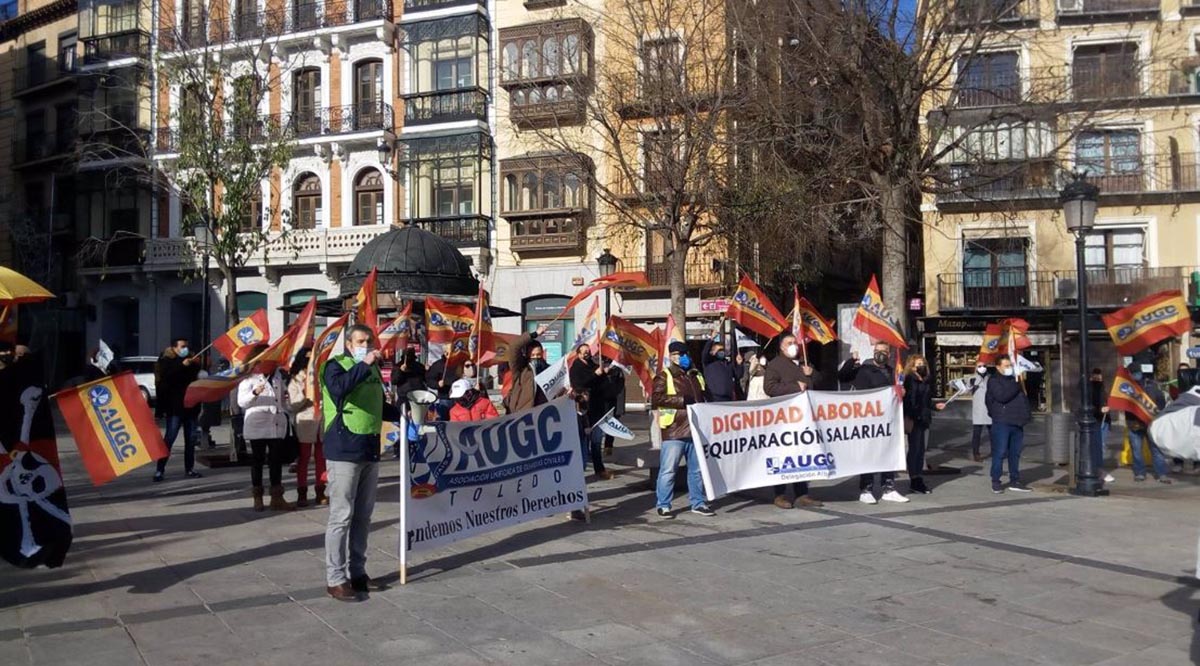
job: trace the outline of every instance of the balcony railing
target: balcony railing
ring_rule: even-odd
[[[392,17],[392,0],[332,0],[325,2],[310,2],[297,2],[288,9],[282,8],[236,14],[224,21],[210,20],[182,26],[177,35],[168,33],[160,35],[160,48],[169,51],[240,41],[279,37],[289,34],[337,27],[378,20],[390,21]]]
[[[688,260],[684,270],[684,281],[686,287],[708,287],[724,285],[726,283],[723,265],[716,270],[712,258],[699,258],[693,257]],[[645,271],[650,285],[655,288],[666,288],[670,286],[670,266],[663,260],[649,261],[644,257],[620,258],[619,270],[624,272],[629,271]]]
[[[1054,199],[1065,184],[1064,173],[1051,161],[1037,161],[994,163],[949,168],[943,187],[948,189],[937,196],[939,204],[944,203],[1003,201],[1022,199]],[[1089,180],[1098,186],[1102,197],[1120,195],[1149,194],[1176,194],[1200,192],[1200,155],[1188,153],[1143,156],[1140,162],[1120,172],[1113,170],[1106,172],[1101,168],[1092,168]]]
[[[468,120],[487,120],[487,93],[481,88],[453,91],[429,92],[404,96],[405,104],[405,125],[417,125]]]
[[[481,5],[485,4],[482,0],[404,0],[404,12],[421,11],[453,7]]]
[[[1160,0],[1072,0],[1057,2],[1059,17],[1090,16],[1112,14],[1122,14],[1152,12],[1160,11]]]
[[[73,51],[65,57],[57,57],[37,59],[13,70],[13,96],[19,95],[28,90],[52,83],[73,81],[73,77],[76,67],[76,59]]]
[[[585,119],[587,106],[584,98],[572,99],[510,106],[510,118],[519,128],[524,129],[552,126],[562,126],[579,124]]]
[[[136,236],[129,235],[109,240],[103,244],[97,252],[84,255],[79,262],[79,269],[81,273],[90,274],[102,273],[109,270],[121,271],[136,268],[142,265],[145,258],[146,239]]]
[[[298,138],[310,138],[315,136],[345,134],[359,132],[390,130],[395,128],[394,115],[391,105],[381,102],[368,102],[294,112],[284,119],[284,126]]]
[[[485,248],[489,246],[490,235],[489,226],[489,218],[475,215],[465,216],[408,219],[409,223],[438,235],[456,247],[476,247]]]
[[[1036,19],[1038,15],[1038,4],[1036,0],[960,0],[954,7],[954,23],[956,28],[974,27],[985,26],[991,23],[1002,23],[1017,22]]]
[[[938,276],[938,311],[970,310],[975,311],[1010,311],[1026,309],[1074,308],[1078,297],[1077,271],[1032,271],[1016,268],[970,273],[942,274]],[[1179,289],[1187,294],[1193,267],[1171,267],[1157,268],[1132,267],[1111,269],[1088,269],[1087,295],[1089,306],[1100,308],[1122,307],[1160,291]]]
[[[1087,103],[1101,106],[1110,103],[1128,104],[1132,102],[1200,95],[1200,66],[1189,59],[1172,62],[1137,63],[1121,69],[1111,64],[1103,67],[1080,61],[1070,68],[1063,66],[1034,69],[1023,76],[1016,70],[991,72],[987,77],[964,77],[957,82],[950,101],[955,108],[990,107],[1021,103],[1047,104],[1052,103]]]
[[[510,244],[513,250],[536,251],[575,251],[584,249],[585,233],[585,212],[578,212],[529,217],[529,213],[521,213],[511,214],[523,216],[518,218],[505,215],[509,219],[511,231]]]
[[[150,34],[142,30],[132,30],[127,32],[108,34],[83,40],[84,46],[84,64],[91,64],[127,58],[135,58],[148,59],[150,55]]]
[[[13,166],[19,166],[34,163],[53,158],[65,156],[75,148],[76,136],[72,134],[58,134],[48,133],[43,135],[33,136],[28,136],[22,139],[13,140]]]
[[[299,265],[343,264],[351,262],[364,245],[388,229],[379,227],[343,227],[302,230],[294,230],[285,237],[275,237],[249,256],[247,266],[255,267]],[[145,269],[157,271],[193,270],[199,267],[202,254],[191,237],[146,240]]]

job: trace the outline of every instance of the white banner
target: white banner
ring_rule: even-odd
[[[624,440],[634,440],[634,435],[633,431],[623,424],[614,416],[615,408],[609,410],[595,427],[599,427],[605,434]]]
[[[569,380],[569,370],[565,356],[554,363],[550,365],[543,371],[535,376],[535,380],[548,400],[553,400],[565,394],[570,389]]]
[[[842,478],[861,474],[905,469],[905,446],[900,399],[893,387],[866,391],[840,392],[813,391],[760,401],[729,403],[702,403],[688,406],[688,415],[695,443],[702,453],[701,470],[708,498],[712,500],[731,492],[791,482]]]
[[[586,507],[587,497],[575,405],[570,399],[560,399],[533,409],[485,421],[429,424],[417,442],[409,443],[410,496],[407,500],[407,547],[413,551],[430,549],[497,529],[548,516]]]
[[[98,348],[94,358],[92,364],[102,372],[107,372],[109,366],[114,359],[114,354],[110,347],[101,339],[98,344]]]

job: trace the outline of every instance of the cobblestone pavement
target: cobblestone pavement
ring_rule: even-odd
[[[1182,474],[1175,485],[1135,484],[1127,468],[1117,471],[1112,497],[1084,500],[1064,493],[1065,468],[1041,464],[1041,446],[1027,448],[1024,472],[1035,493],[993,495],[981,465],[962,456],[969,425],[946,418],[938,422],[930,459],[962,473],[927,477],[935,491],[903,505],[860,506],[855,480],[813,486],[825,509],[781,511],[769,503],[769,491],[729,497],[715,503],[715,519],[684,513],[671,522],[654,517],[646,470],[620,465],[644,454],[644,444],[618,449],[616,479],[589,487],[595,514],[589,526],[548,518],[415,557],[408,586],[397,586],[398,468],[390,462],[382,475],[368,571],[394,584],[361,604],[342,604],[325,597],[322,562],[324,509],[309,508],[286,514],[253,513],[245,468],[207,469],[204,479],[183,480],[180,456],[172,460],[166,483],[151,484],[149,467],[96,490],[89,485],[69,439],[61,440],[77,537],[66,566],[56,571],[0,569],[0,664],[172,664],[449,664],[534,664],[1023,665],[1142,664],[1156,666],[1200,663],[1196,630],[1197,505],[1200,501],[1200,476]]]

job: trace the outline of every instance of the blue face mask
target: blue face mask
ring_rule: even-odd
[[[1135,372],[1130,374],[1135,381],[1141,382],[1144,378],[1142,373],[1140,372]]]
[[[684,370],[688,370],[691,366],[691,361],[690,356],[685,354],[680,356],[677,363],[679,367]]]
[[[180,358],[186,358],[189,354],[189,347],[184,347],[177,352]]]
[[[355,363],[360,363],[364,361],[366,356],[368,353],[368,349],[365,347],[359,347],[354,349],[352,353],[352,357]]]

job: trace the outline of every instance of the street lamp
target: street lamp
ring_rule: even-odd
[[[201,332],[200,349],[207,349],[210,342],[210,311],[211,307],[210,302],[209,269],[211,242],[211,230],[206,222],[198,222],[193,227],[193,234],[198,248],[202,255],[202,280],[201,303]]]
[[[609,248],[604,248],[602,253],[597,258],[597,262],[600,276],[606,278],[610,276],[616,271],[618,260],[616,256],[612,254]],[[605,309],[604,314],[606,325],[610,314],[610,288],[606,282],[605,291]]]
[[[1080,390],[1080,401],[1078,415],[1079,437],[1075,475],[1075,484],[1070,493],[1077,495],[1094,497],[1108,494],[1096,472],[1100,462],[1092,459],[1090,443],[1097,425],[1092,413],[1089,379],[1088,328],[1087,323],[1087,276],[1085,262],[1086,237],[1094,225],[1100,191],[1096,185],[1087,182],[1085,174],[1077,172],[1059,195],[1067,230],[1075,236],[1077,275],[1077,297],[1080,341],[1080,366],[1079,370]]]

